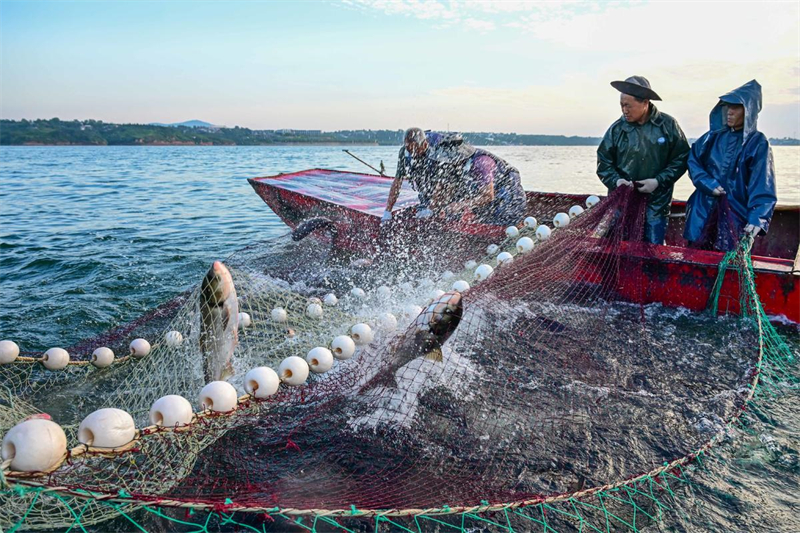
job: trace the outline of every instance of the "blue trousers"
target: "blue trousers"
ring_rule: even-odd
[[[646,242],[662,245],[664,244],[668,218],[666,217],[652,217],[648,215],[645,222],[644,233],[644,238]]]

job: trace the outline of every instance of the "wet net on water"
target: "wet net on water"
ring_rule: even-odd
[[[231,381],[241,396],[234,411],[217,413],[198,408],[191,424],[175,429],[151,425],[149,409],[163,395],[181,395],[197,406],[197,394],[204,385],[200,285],[135,322],[70,348],[73,363],[60,371],[47,370],[31,357],[0,366],[0,433],[32,415],[47,413],[65,429],[71,450],[49,473],[15,473],[5,461],[0,492],[0,526],[9,529],[77,529],[112,520],[117,530],[195,527],[201,530],[243,528],[261,531],[280,519],[308,529],[478,527],[549,531],[636,531],[658,520],[688,483],[689,470],[727,436],[765,386],[795,379],[789,351],[764,316],[756,296],[746,242],[725,257],[721,269],[739,280],[742,309],[740,317],[693,313],[616,301],[621,269],[630,269],[622,247],[641,246],[644,204],[638,195],[624,188],[538,242],[531,227],[487,253],[484,242],[454,251],[431,235],[427,243],[366,258],[339,255],[322,237],[293,242],[288,236],[248,247],[225,260],[236,287],[239,308],[253,323],[239,328]],[[324,373],[312,373],[302,386],[281,385],[276,394],[261,400],[245,394],[244,376],[252,367],[277,367],[289,355],[304,358],[313,347],[325,347],[359,323],[368,324],[375,337]],[[104,406],[126,410],[139,428],[134,441],[113,451],[78,445],[77,427],[88,414]],[[436,311],[428,306],[459,279],[467,282],[454,330],[438,337],[442,346],[421,345],[418,338]],[[145,358],[123,357],[104,370],[91,366],[88,353],[102,345],[124,355],[131,339],[150,338],[154,348]],[[167,344],[165,332],[180,331],[183,342]],[[276,307],[286,311],[286,321],[272,319]],[[517,239],[528,236],[534,245],[517,248]],[[339,298],[334,306],[321,301],[331,292]],[[514,256],[508,263],[496,260],[504,250]],[[491,265],[477,276],[476,265]]]

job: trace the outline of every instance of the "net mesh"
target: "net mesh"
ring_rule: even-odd
[[[324,373],[312,374],[302,386],[285,386],[264,400],[244,394],[232,412],[197,411],[191,424],[177,430],[151,425],[149,411],[155,400],[172,393],[195,403],[203,381],[201,284],[136,321],[69,348],[72,364],[59,371],[46,370],[32,353],[0,368],[0,433],[28,417],[46,412],[65,429],[71,448],[64,461],[45,473],[15,473],[4,461],[0,492],[0,526],[8,530],[101,528],[116,530],[266,530],[278,519],[309,530],[357,529],[442,530],[637,531],[675,510],[675,500],[691,490],[690,476],[766,394],[779,393],[782,383],[795,382],[793,354],[767,320],[757,299],[747,240],[723,259],[708,313],[699,314],[617,301],[621,271],[627,282],[646,273],[631,266],[622,247],[642,246],[644,211],[643,197],[623,187],[540,242],[528,227],[487,254],[483,239],[453,249],[432,230],[406,247],[396,241],[369,260],[339,253],[323,235],[295,242],[286,236],[249,246],[225,260],[235,284],[239,309],[253,320],[239,329],[230,382],[243,394],[245,373],[258,365],[276,368],[287,356],[301,356],[364,323],[372,328],[374,339]],[[139,428],[133,443],[111,451],[78,444],[77,427],[87,415],[104,406],[126,410]],[[451,335],[437,332],[442,309],[430,304],[458,280],[468,281]],[[91,351],[102,345],[126,355],[130,340],[150,338],[153,350],[144,358],[120,357],[107,369],[91,365]],[[716,316],[718,292],[725,276],[740,284],[741,315]],[[494,267],[487,279],[476,279],[476,264]],[[517,239],[528,236],[534,244],[530,250],[516,248]],[[336,306],[316,302],[331,292],[339,296]],[[181,332],[181,344],[166,342],[166,332]],[[286,322],[272,319],[277,307],[286,311]],[[322,317],[308,313],[312,304],[322,305]],[[504,250],[514,257],[510,262],[497,261]]]

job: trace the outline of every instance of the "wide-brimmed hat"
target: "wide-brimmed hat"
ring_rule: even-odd
[[[649,82],[644,76],[632,76],[623,81],[615,81],[611,82],[612,86],[623,94],[627,94],[635,97],[652,100],[661,101],[661,99],[656,92],[652,90]]]

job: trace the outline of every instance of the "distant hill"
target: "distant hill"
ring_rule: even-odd
[[[177,124],[162,125],[144,124],[113,124],[95,120],[73,121],[63,121],[56,118],[47,120],[0,120],[0,145],[276,145],[311,144],[401,146],[404,130],[344,130],[334,131],[281,129],[277,130],[253,130],[236,126],[232,128],[215,126],[203,121],[195,120]],[[464,132],[464,137],[468,142],[480,146],[597,146],[601,139],[596,137],[482,132]],[[798,139],[769,139],[774,145],[800,145]]]
[[[217,128],[219,127],[210,123],[199,120],[190,120],[185,122],[175,123],[148,123],[153,126],[172,127],[177,127],[204,128]]]

